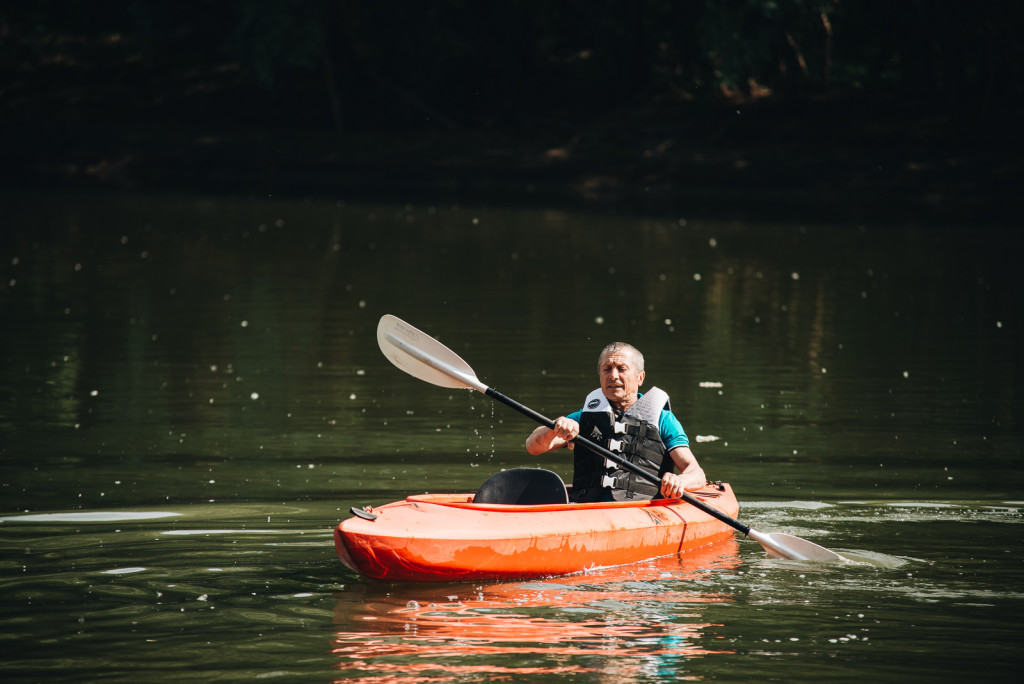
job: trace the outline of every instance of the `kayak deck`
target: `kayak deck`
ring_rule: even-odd
[[[358,516],[342,521],[335,530],[335,547],[341,561],[349,568],[367,577],[387,582],[504,580],[569,574],[600,567],[621,565],[683,552],[734,537],[732,528],[693,506],[675,498],[644,501],[525,505],[473,504],[473,494],[423,494],[372,509],[366,517]],[[738,512],[738,502],[729,484],[692,492],[696,496],[734,518]]]

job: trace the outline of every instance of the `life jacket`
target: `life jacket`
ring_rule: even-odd
[[[624,459],[648,472],[659,480],[672,466],[671,458],[666,458],[667,450],[660,436],[659,425],[661,411],[669,408],[669,397],[665,392],[655,387],[644,394],[620,416],[616,414],[601,390],[595,390],[588,395],[581,413],[579,434],[615,453],[622,455]],[[660,487],[581,446],[574,448],[574,471],[572,500],[579,502],[599,501],[605,499],[606,490],[610,489],[612,499],[616,501],[650,499],[659,494]]]

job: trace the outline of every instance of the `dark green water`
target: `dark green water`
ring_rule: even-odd
[[[1024,607],[1024,476],[1023,283],[1009,232],[968,226],[769,224],[462,206],[394,206],[180,197],[38,195],[0,196],[0,613],[3,681],[676,681],[927,681],[1016,678]],[[401,316],[462,354],[485,383],[552,417],[575,408],[596,383],[596,352],[612,338],[636,343],[647,355],[648,383],[667,390],[709,476],[734,483],[748,525],[803,536],[862,561],[842,568],[771,560],[746,539],[696,558],[674,558],[577,577],[525,583],[387,586],[364,581],[343,568],[334,554],[331,531],[353,505],[379,504],[424,491],[470,491],[500,467],[543,465],[570,477],[567,454],[530,458],[521,445],[532,424],[482,395],[429,386],[393,368],[375,346],[375,325],[384,312]]]

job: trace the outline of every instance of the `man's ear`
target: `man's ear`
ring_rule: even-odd
[[[638,375],[638,387],[642,385],[644,381],[645,377],[645,371],[641,371]]]

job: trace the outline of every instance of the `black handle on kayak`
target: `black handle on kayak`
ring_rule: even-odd
[[[582,436],[577,436],[573,441],[577,444],[583,446],[596,454],[612,461],[631,472],[653,484],[660,486],[660,480],[655,476],[607,449]],[[746,535],[750,532],[750,527],[743,524],[697,498],[685,490],[679,498]],[[517,411],[550,429],[554,428],[554,421],[492,388],[487,387],[485,394]]]

